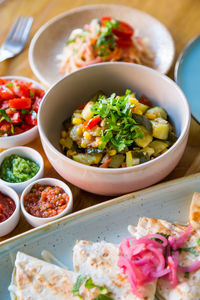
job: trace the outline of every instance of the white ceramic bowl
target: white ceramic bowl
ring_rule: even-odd
[[[16,206],[15,210],[11,216],[6,220],[4,222],[0,223],[0,237],[1,237],[8,234],[9,233],[16,227],[19,221],[20,215],[20,209],[19,198],[16,192],[11,188],[5,185],[0,184],[0,192],[1,192],[9,197],[14,201]]]
[[[44,178],[37,180],[29,184],[23,192],[21,196],[21,209],[28,223],[34,227],[40,226],[64,216],[64,215],[68,214],[72,211],[73,205],[73,198],[72,193],[69,187],[63,182],[57,179],[53,178]],[[67,193],[69,197],[69,201],[67,207],[59,214],[55,216],[47,218],[44,218],[36,217],[32,215],[27,212],[24,206],[24,196],[28,194],[33,186],[33,185],[37,183],[44,185],[58,186],[60,187]]]
[[[153,184],[159,181],[168,175],[175,167],[178,163],[184,151],[188,137],[190,121],[190,113],[187,101],[182,91],[172,80],[152,69],[134,64],[122,63],[105,63],[92,66],[82,69],[67,76],[54,85],[48,92],[39,110],[39,130],[43,146],[47,156],[52,165],[60,175],[68,181],[81,188],[90,192],[105,195],[113,195],[126,193],[144,188]],[[154,105],[158,105],[165,108],[171,120],[175,126],[178,139],[172,147],[165,153],[149,162],[128,168],[106,169],[89,166],[76,162],[62,154],[59,145],[60,132],[62,127],[62,122],[67,118],[71,116],[73,112],[80,104],[88,101],[97,91],[101,90],[109,95],[114,92],[118,94],[123,94],[127,88],[137,92],[137,96],[144,94],[153,101]]]
[[[35,176],[28,180],[23,182],[17,183],[13,183],[7,182],[1,179],[0,180],[0,184],[6,185],[14,189],[18,194],[22,193],[22,192],[26,187],[28,185],[34,181],[42,177],[43,177],[44,171],[44,162],[42,157],[39,152],[38,152],[32,148],[28,147],[16,147],[5,150],[1,153],[0,154],[0,167],[2,163],[4,159],[4,158],[13,154],[16,154],[23,157],[28,158],[32,160],[37,163],[40,167],[39,171],[38,172]]]
[[[17,135],[10,136],[4,137],[0,137],[0,148],[8,148],[12,147],[21,146],[25,144],[27,144],[33,140],[38,136],[38,126],[34,126],[34,127],[27,131]],[[43,86],[37,82],[29,78],[21,76],[2,76],[0,77],[7,80],[16,79],[21,80],[27,82],[32,82],[35,87],[45,90]]]
[[[61,53],[72,30],[77,28],[81,28],[86,24],[90,23],[93,18],[100,18],[104,16],[110,16],[129,23],[135,30],[138,36],[145,37],[155,54],[155,69],[162,73],[167,73],[170,68],[174,58],[175,49],[173,40],[171,35],[165,26],[156,19],[143,11],[128,6],[108,4],[97,4],[78,7],[59,15],[50,20],[40,28],[32,39],[29,49],[29,63],[34,73],[40,81],[49,87],[63,77],[63,75],[59,73],[60,65],[57,56]]]

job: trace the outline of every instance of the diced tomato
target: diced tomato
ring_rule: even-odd
[[[43,98],[45,94],[45,91],[41,89],[37,88],[31,88],[31,89],[33,93],[35,98],[36,97]]]
[[[40,98],[36,97],[36,99],[33,105],[32,104],[32,109],[36,112],[38,112],[40,104],[42,100],[42,98]]]
[[[117,45],[120,47],[125,48],[129,48],[132,44],[132,40],[129,38],[120,38],[116,40]]]
[[[2,78],[0,78],[0,85],[2,85],[6,84],[6,81]]]
[[[3,86],[0,86],[0,98],[4,100],[4,99],[7,100],[11,99],[15,97],[14,93],[7,87],[5,85],[1,85]]]
[[[9,101],[9,106],[10,108],[19,109],[30,109],[31,107],[31,98],[15,98]]]
[[[145,105],[149,105],[147,106],[152,107],[152,103],[151,102],[146,96],[142,95],[139,99],[139,102]]]
[[[7,122],[9,121],[4,120],[0,122],[0,132],[2,135],[2,132],[9,133],[11,129],[11,123]]]
[[[25,82],[17,80],[16,80],[14,85],[13,88],[14,92],[17,97],[25,97],[30,98],[30,90],[32,83],[30,82]]]
[[[25,130],[24,130],[20,127],[19,126],[15,126],[14,129],[14,133],[15,135],[23,133]]]
[[[37,125],[37,114],[36,113],[34,114],[29,114],[25,116],[25,121],[28,125],[32,125],[33,126]]]
[[[96,116],[91,119],[85,122],[84,125],[86,129],[91,129],[95,126],[101,121],[101,117],[100,116]]]
[[[21,115],[19,111],[12,111],[11,109],[7,109],[6,112],[7,114],[10,118],[13,124],[17,124],[21,122],[22,120]]]
[[[23,123],[20,127],[23,131],[26,131],[32,128],[34,126],[27,124]]]

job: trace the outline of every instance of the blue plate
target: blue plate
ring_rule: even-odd
[[[185,48],[179,57],[175,67],[175,81],[181,88],[185,94],[187,98],[190,105],[191,112],[196,121],[200,123],[200,34],[196,38],[189,42],[189,43]]]

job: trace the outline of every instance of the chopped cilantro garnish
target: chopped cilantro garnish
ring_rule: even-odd
[[[167,239],[168,239],[170,235],[158,232],[155,234],[157,234],[161,235]],[[160,243],[163,243],[163,241],[158,238],[151,238]]]
[[[197,241],[197,245],[200,246],[200,237]]]
[[[12,82],[10,82],[6,84],[7,87],[11,87],[15,84]]]
[[[134,119],[131,109],[134,105],[129,102],[130,97],[132,97],[131,91],[127,90],[124,96],[118,96],[114,93],[109,97],[107,99],[105,95],[100,95],[97,100],[93,105],[91,109],[94,114],[99,116],[105,120],[105,127],[102,131],[101,144],[99,148],[104,149],[108,144],[116,149],[120,152],[124,150],[127,147],[131,146],[136,138],[142,138],[144,135]]]
[[[4,109],[0,109],[0,115],[1,119],[0,117],[0,122],[4,120],[8,121],[8,122],[12,123],[11,119],[6,113]]]
[[[200,256],[199,255],[199,254],[195,249],[195,247],[189,247],[187,248],[178,248],[178,251],[181,252],[181,251],[190,252],[192,254],[196,257]]]
[[[34,94],[32,90],[30,88],[30,98],[33,98],[34,96]]]
[[[22,109],[21,112],[23,114],[27,114],[29,111],[25,109]]]
[[[80,297],[82,298],[79,293],[79,291],[80,287],[85,280],[86,279],[86,275],[79,275],[77,278],[77,279],[75,283],[72,288],[72,292],[74,296],[78,296],[80,299]]]

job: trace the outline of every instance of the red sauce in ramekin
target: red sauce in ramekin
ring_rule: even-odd
[[[1,223],[7,220],[14,212],[16,208],[15,202],[8,196],[0,192],[0,223]]]

